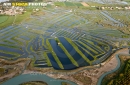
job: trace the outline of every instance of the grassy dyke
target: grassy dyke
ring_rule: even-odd
[[[49,50],[50,50],[54,58],[61,69],[65,69],[64,68],[62,64],[56,54],[53,50],[53,48],[52,48],[50,43],[47,38],[46,43],[47,45]]]
[[[45,51],[44,54],[44,55],[46,59],[48,66],[52,66],[52,65],[49,58],[48,57]]]
[[[98,52],[94,50],[90,47],[83,43],[84,42],[79,41],[79,43],[81,43],[83,45],[96,54],[98,54]]]
[[[105,54],[105,50],[104,52],[99,46],[94,45],[95,44],[91,41],[83,39],[86,41],[90,43],[91,43],[91,46],[93,44],[93,47],[98,48],[93,50],[98,50],[100,51],[100,53],[93,56],[94,59],[96,59],[96,57],[101,56],[99,55]],[[99,49],[100,49],[101,50],[99,50]]]
[[[13,55],[16,57],[20,56],[20,54],[13,52],[6,51],[4,50],[0,50],[0,52]]]
[[[97,58],[87,50],[82,47],[76,43],[76,45],[80,47],[91,56],[94,58],[95,61]]]
[[[11,48],[15,48],[20,49],[18,48],[20,47],[11,45],[5,44],[0,44],[0,46],[3,46]]]
[[[42,40],[42,46],[44,46],[44,39],[41,35],[40,37]]]
[[[31,62],[30,66],[32,67],[39,66],[35,64],[36,58],[35,60],[35,56],[32,60],[31,58]]]
[[[30,49],[33,53],[34,52],[33,47],[31,45]],[[28,50],[27,51],[29,54]],[[27,47],[28,47],[28,46],[27,45]],[[26,49],[27,49],[27,48],[26,47]]]
[[[106,44],[102,42],[92,38],[93,40],[93,41],[97,42],[97,43],[105,48],[108,48],[104,50],[108,51],[110,49],[109,45]],[[102,50],[102,52],[100,53],[104,54],[106,52]],[[95,56],[100,56],[101,54],[97,55]],[[100,46],[95,46],[98,47]]]
[[[92,41],[86,40],[84,40],[93,46],[94,47],[98,49],[99,49],[100,52],[104,52],[100,47],[95,45]]]
[[[0,56],[0,57],[4,59],[11,60],[15,59],[17,57],[12,57],[14,58],[10,57],[12,58],[5,56]]]
[[[106,48],[108,48],[106,50],[108,51],[110,49],[109,45],[106,44],[100,41],[97,41],[98,43],[102,45]],[[95,41],[96,41],[96,40],[95,39]]]
[[[90,6],[104,6],[106,5],[95,2],[86,2],[86,4],[88,4]]]
[[[7,40],[4,40],[2,41],[10,44],[16,44]]]
[[[94,40],[92,41],[94,41],[102,45],[109,47],[110,50],[110,48],[107,44],[100,41],[92,37],[90,38]]]
[[[42,34],[40,35],[44,34],[44,31],[40,30],[29,30],[29,32],[37,34]]]
[[[73,64],[78,67],[79,65],[78,64],[69,53],[66,49],[62,44],[61,42],[59,45],[61,48],[65,53]],[[59,42],[61,41],[57,38],[54,39],[57,40]]]
[[[19,44],[22,45],[24,45],[21,41],[17,40],[14,36],[13,38],[10,38]]]
[[[91,61],[81,52],[78,48],[71,40],[72,39],[66,38],[65,38],[74,48],[77,52],[78,53],[82,56],[83,60],[84,58],[86,62],[87,61],[90,65],[91,63]]]

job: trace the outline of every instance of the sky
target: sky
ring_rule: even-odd
[[[0,0],[0,2],[8,1],[10,0]]]

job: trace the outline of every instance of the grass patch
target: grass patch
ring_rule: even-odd
[[[13,40],[19,44],[19,45],[23,45],[23,42],[22,42],[16,38],[14,37],[10,39],[12,39]]]
[[[41,81],[29,81],[31,82],[26,82],[19,85],[49,85],[45,82]]]
[[[0,24],[0,29],[2,29],[8,26],[13,24],[13,22],[16,24],[18,24],[29,17],[31,13],[32,12],[26,12],[26,13],[19,15],[13,16],[9,16],[7,20],[6,21],[6,22]],[[15,23],[14,21],[15,19]],[[1,20],[1,19],[0,18],[0,20]]]
[[[12,42],[11,42],[8,40],[6,40],[2,41],[10,44],[16,44]]]
[[[17,46],[4,44],[0,44],[0,46],[3,46],[11,48],[20,48]]]
[[[78,7],[83,6],[81,3],[73,3]]]
[[[13,57],[19,57],[21,55],[15,52],[4,51],[6,50],[2,51],[4,50],[0,50],[0,52],[10,54],[15,56]]]
[[[52,65],[49,58],[48,57],[45,51],[44,54],[44,55],[46,59],[48,66],[52,66]]]
[[[72,85],[67,82],[61,82],[61,85]]]
[[[57,6],[65,6],[64,2],[54,2],[54,5]]]
[[[63,3],[67,6],[76,6],[74,3],[70,2],[65,2]]]
[[[17,24],[18,24],[22,21],[28,18],[29,18],[29,17],[31,13],[32,12],[26,12],[26,13],[19,15],[16,16],[16,19],[14,23]]]
[[[80,41],[78,42],[80,43],[87,48],[93,52],[93,53],[98,54],[98,52],[92,49],[92,48]]]
[[[102,4],[94,2],[88,2],[85,4],[88,4],[90,6],[104,6],[104,4]]]
[[[0,29],[1,29],[10,25],[12,25],[12,24],[14,20],[14,16],[11,16],[9,17],[8,18],[6,21],[7,22],[1,23],[0,24]]]
[[[9,16],[0,15],[0,23],[1,23],[5,22],[8,18]]]
[[[45,7],[49,8],[52,8],[52,5],[49,4]]]

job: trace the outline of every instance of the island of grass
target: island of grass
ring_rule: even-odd
[[[41,81],[29,81],[31,82],[26,82],[19,85],[49,85],[45,82]]]
[[[72,85],[66,82],[62,82],[61,85]]]

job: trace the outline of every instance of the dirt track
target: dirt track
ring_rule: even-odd
[[[83,2],[81,2],[82,5],[86,7],[90,7],[89,6],[87,3]]]

